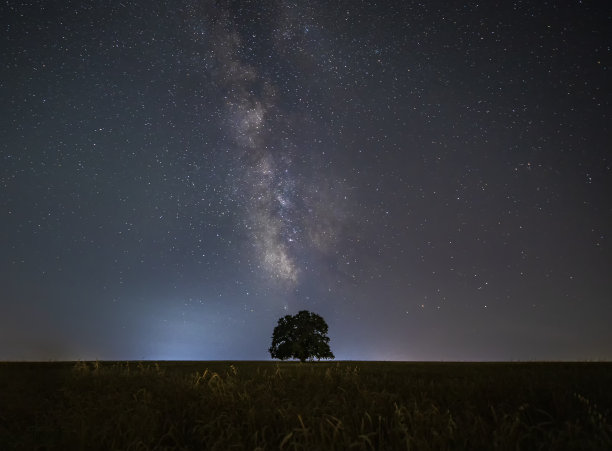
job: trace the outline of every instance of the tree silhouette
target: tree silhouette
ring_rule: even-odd
[[[303,310],[294,315],[287,315],[279,319],[277,325],[274,329],[272,339],[272,344],[269,350],[271,357],[283,360],[294,358],[298,359],[303,362],[308,359],[333,359],[334,356],[329,347],[328,326],[323,318],[317,314]]]

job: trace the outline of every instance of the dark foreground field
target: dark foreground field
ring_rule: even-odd
[[[371,449],[390,450],[467,449],[471,450],[560,449],[599,450],[612,449],[612,363],[401,363],[347,362],[331,363],[213,362],[75,362],[71,363],[0,363],[0,449],[34,450],[111,449],[137,450],[160,449],[273,450],[318,450]]]

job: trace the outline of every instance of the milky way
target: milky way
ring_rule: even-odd
[[[260,261],[273,277],[296,282],[298,270],[294,258],[290,254],[290,246],[298,237],[297,213],[291,208],[296,194],[295,179],[291,174],[293,155],[290,142],[275,142],[276,137],[287,131],[289,125],[279,120],[280,113],[275,103],[275,88],[269,81],[262,77],[254,67],[241,61],[239,55],[242,45],[240,36],[235,32],[222,33],[232,24],[222,23],[220,32],[215,31],[215,36],[220,42],[214,46],[220,68],[220,83],[225,91],[227,123],[228,132],[234,139],[234,148],[229,151],[236,154],[236,162],[240,169],[236,188],[237,196],[242,198],[241,206],[249,213],[244,222],[254,247],[261,256]]]
[[[612,253],[608,231],[612,228],[610,151],[612,26],[609,7],[583,2],[550,5],[536,3],[268,1],[4,2],[0,8],[3,36],[0,48],[0,215],[0,359],[125,358],[264,359],[277,318],[304,308],[321,314],[329,323],[332,351],[340,359],[612,359],[609,323]]]
[[[213,82],[223,96],[223,109],[220,119],[227,140],[225,149],[231,157],[231,200],[244,215],[240,223],[245,230],[257,262],[255,267],[263,269],[269,277],[278,281],[287,288],[295,286],[305,265],[306,253],[313,250],[323,252],[331,246],[340,221],[340,206],[334,206],[333,186],[324,187],[318,177],[307,145],[298,145],[294,139],[295,133],[311,119],[304,113],[296,114],[279,104],[279,88],[260,68],[261,62],[247,62],[252,49],[247,42],[259,39],[257,33],[242,37],[237,26],[225,9],[189,8],[188,15],[199,18],[190,26],[191,37],[197,45],[205,43],[212,67]],[[293,36],[300,24],[290,24],[284,15],[285,9],[290,11],[295,8],[280,4],[267,16],[271,29],[263,39],[268,41],[269,58],[286,56],[285,40]],[[312,165],[310,173],[305,175],[299,163]],[[261,14],[257,15],[253,12],[252,21],[261,20]],[[341,187],[340,181],[332,184]]]

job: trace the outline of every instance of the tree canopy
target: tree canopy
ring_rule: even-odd
[[[271,357],[283,360],[293,358],[298,359],[303,362],[307,360],[320,359],[333,359],[334,356],[329,347],[328,326],[324,319],[320,315],[304,310],[303,310],[294,315],[287,315],[279,319],[277,325],[274,329],[272,339],[272,344],[269,350]]]

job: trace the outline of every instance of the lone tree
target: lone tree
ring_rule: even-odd
[[[269,350],[271,357],[283,360],[294,358],[298,359],[302,362],[314,359],[333,359],[334,356],[329,347],[328,326],[323,318],[317,314],[303,310],[294,315],[287,315],[279,319],[277,325],[274,329],[272,339],[272,344]]]

